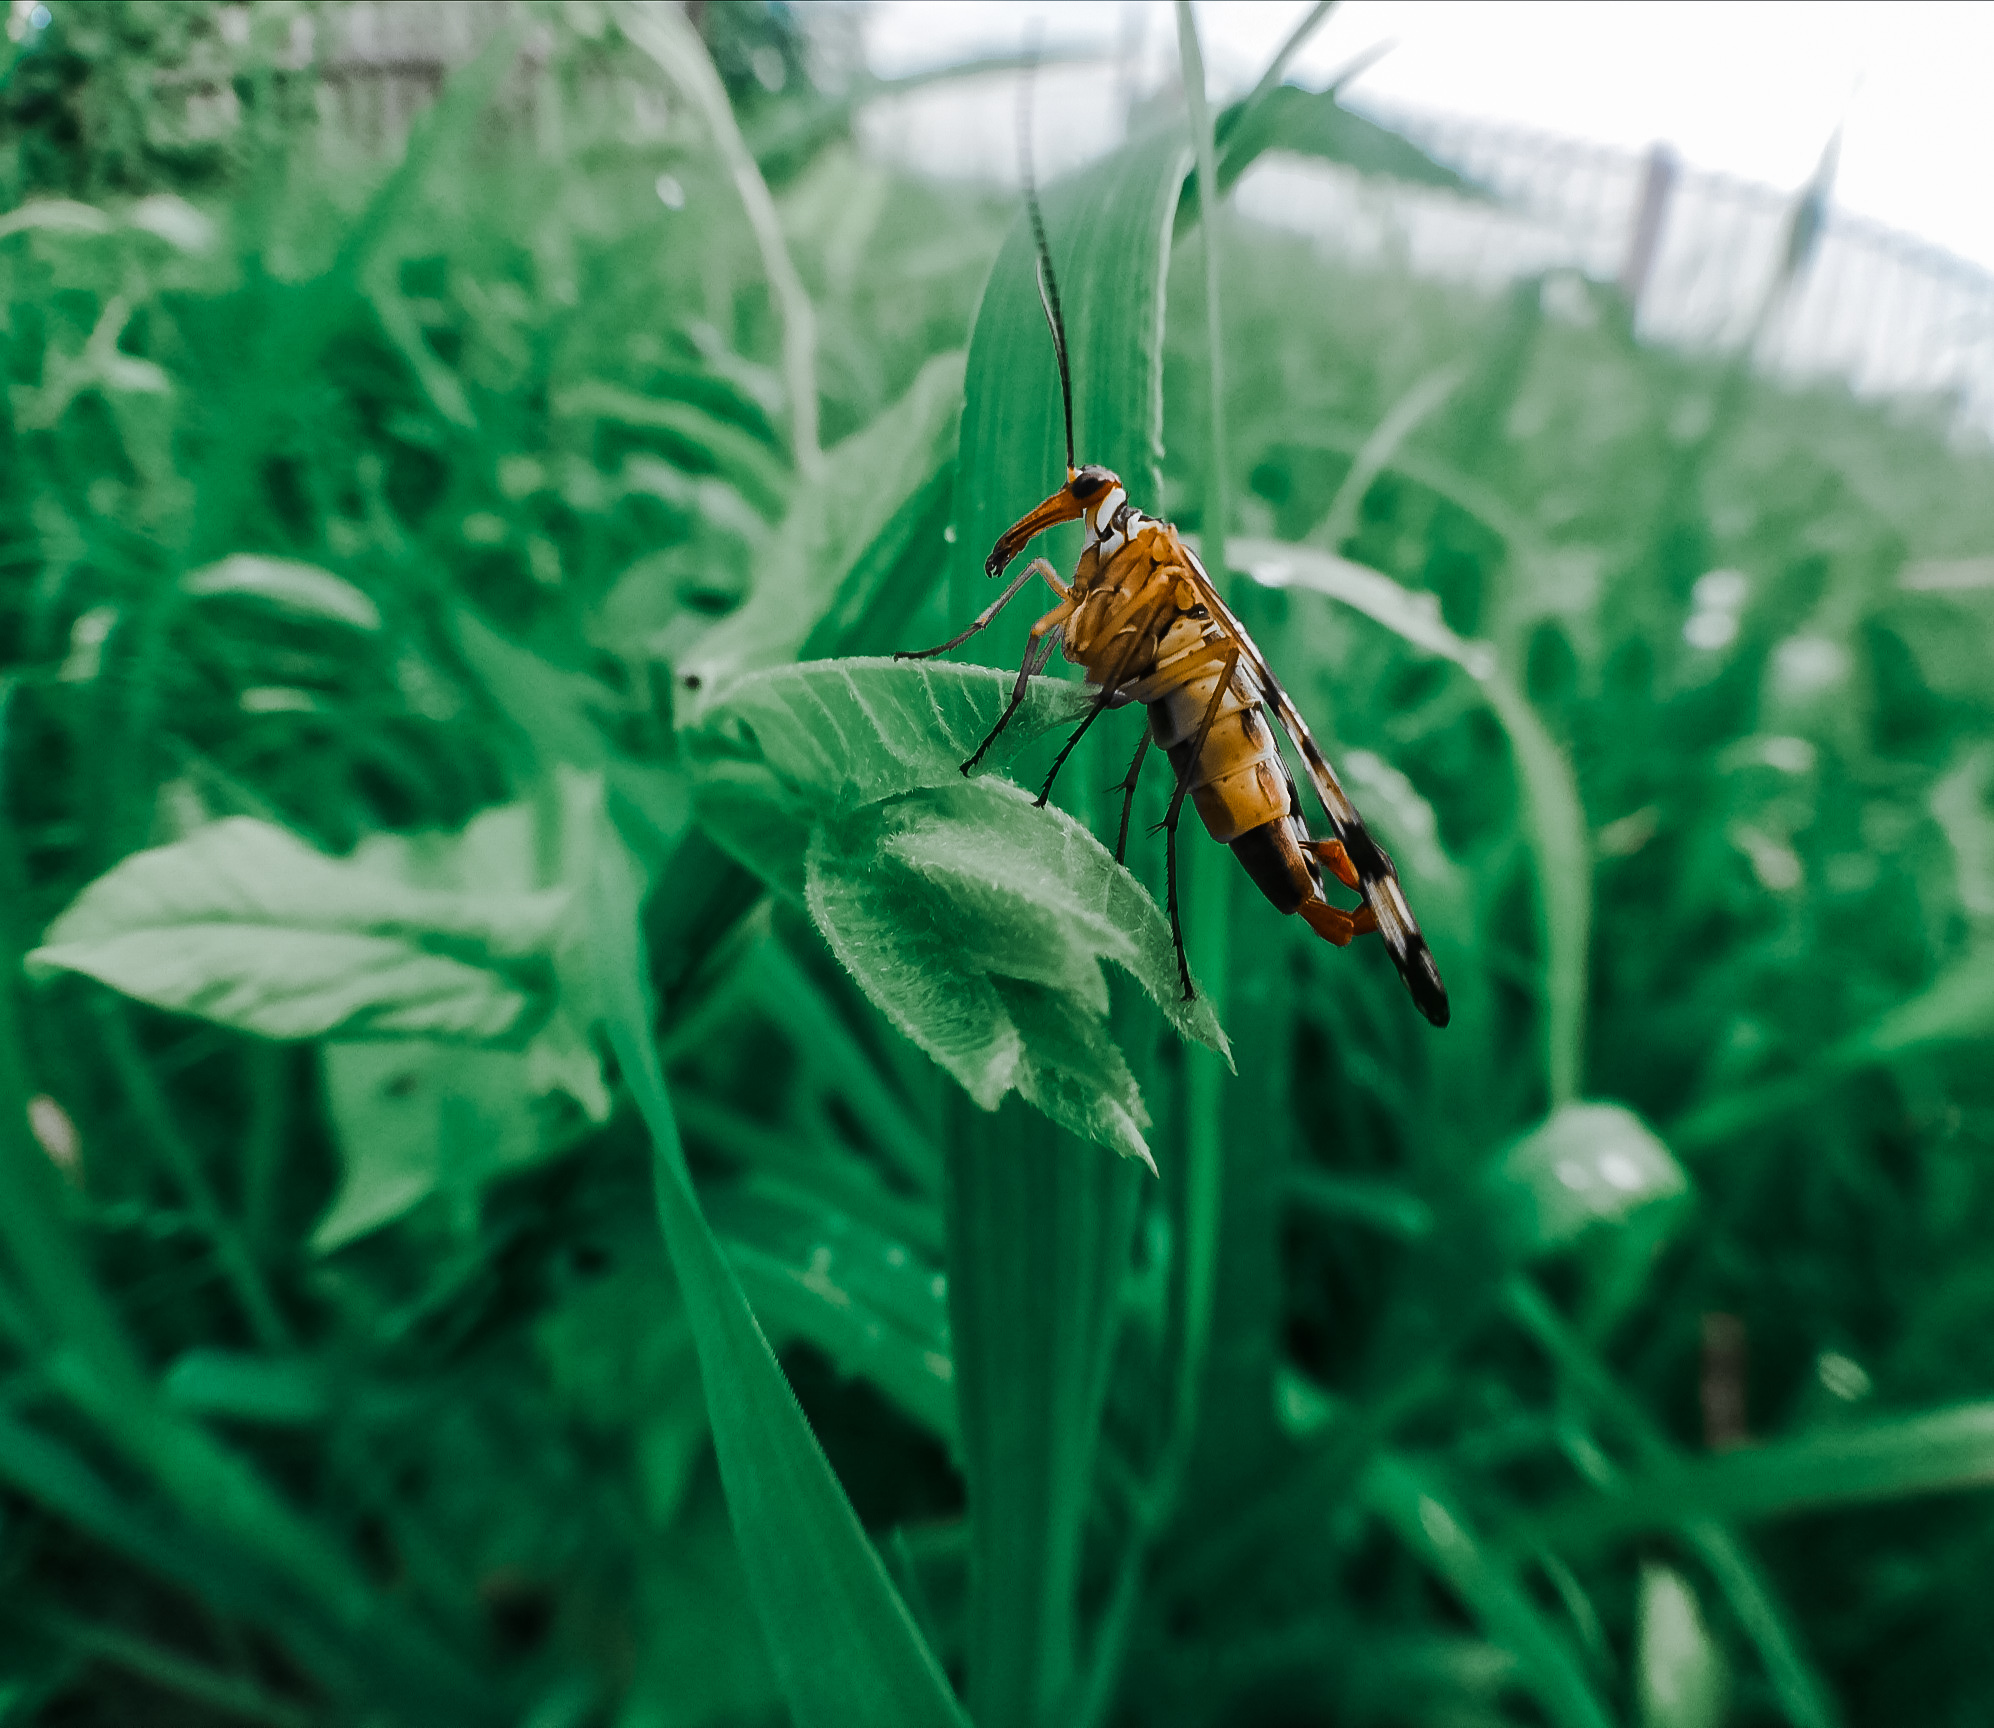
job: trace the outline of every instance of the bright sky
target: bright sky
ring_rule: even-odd
[[[1662,139],[1693,165],[1791,189],[1805,181],[1835,125],[1844,126],[1836,202],[1994,269],[1994,3],[1935,0],[1346,0],[1314,36],[1289,75],[1319,85],[1366,50],[1389,41],[1397,46],[1350,87],[1353,99],[1480,116],[1636,150]],[[1155,75],[1176,51],[1173,12],[1155,0],[880,0],[867,27],[873,67],[888,75],[988,52],[1017,51],[1038,19],[1047,50],[1094,48],[1108,58],[1098,77],[1127,76],[1132,61]],[[1308,8],[1305,0],[1204,0],[1196,9],[1213,84],[1244,88]]]

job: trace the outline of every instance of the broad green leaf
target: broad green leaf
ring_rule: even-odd
[[[833,949],[888,1018],[989,1108],[1014,1087],[1075,1133],[1145,1158],[1147,1117],[1132,1074],[1104,1030],[1109,995],[1099,960],[1112,959],[1135,977],[1183,1034],[1225,1052],[1224,1036],[1205,997],[1184,1003],[1167,924],[1146,891],[1078,824],[1057,809],[1038,810],[1008,781],[964,781],[959,768],[1002,711],[1010,680],[984,669],[865,660],[776,669],[739,679],[691,740],[702,769],[699,804],[720,844],[783,892],[795,893],[798,838],[805,834],[802,897]],[[989,754],[1000,762],[1041,731],[1084,712],[1084,693],[1058,680],[1033,680],[1025,703]]]
[[[1639,1728],[1718,1728],[1724,1718],[1727,1677],[1722,1652],[1706,1628],[1697,1599],[1687,1580],[1673,1568],[1652,1563],[1642,1566],[1638,1607]]]
[[[653,1139],[659,1222],[693,1330],[726,1495],[750,1591],[783,1693],[800,1728],[962,1728],[963,1718],[942,1672],[901,1603],[816,1441],[699,1206],[689,1176],[652,1037],[637,922],[637,893],[628,864],[606,834],[598,850],[590,948],[612,1047]]]
[[[272,1038],[429,1035],[497,1042],[527,1035],[552,1008],[548,960],[560,936],[569,896],[558,890],[466,894],[413,887],[384,870],[321,854],[284,829],[249,818],[232,818],[205,826],[180,842],[132,855],[83,891],[26,961],[33,976],[79,971],[141,1000]]]
[[[1365,1505],[1450,1586],[1492,1640],[1514,1651],[1522,1664],[1520,1676],[1547,1717],[1560,1728],[1610,1728],[1613,1719],[1592,1686],[1568,1640],[1551,1625],[1506,1556],[1483,1541],[1445,1488],[1412,1460],[1383,1453],[1365,1470],[1361,1492]]]
[[[904,396],[865,428],[828,452],[825,475],[798,485],[787,518],[765,548],[749,600],[705,635],[679,668],[679,724],[697,724],[743,674],[792,660],[813,636],[834,641],[866,612],[872,587],[890,571],[926,512],[921,500],[953,449],[962,399],[962,356],[948,353],[928,362]]]
[[[1688,1518],[1759,1518],[1994,1484],[1994,1403],[1981,1403],[1845,1426],[1648,1471],[1627,1481],[1611,1496],[1558,1503],[1524,1525],[1530,1540],[1583,1548],[1643,1530],[1666,1528]]]
[[[1074,820],[1055,810],[1035,810],[1022,790],[988,780],[913,793],[817,829],[806,864],[806,891],[811,912],[830,945],[882,1012],[952,1074],[986,1110],[1013,1087],[1077,1134],[1145,1159],[1147,1116],[1130,1072],[1104,1030],[1108,1000],[1099,960],[1110,959],[1132,974],[1183,1034],[1224,1053],[1225,1039],[1205,997],[1183,1003],[1167,923],[1143,889]]]
[[[987,736],[1008,700],[1013,677],[983,668],[876,658],[812,663],[753,674],[733,684],[691,741],[696,758],[724,759],[732,738],[745,728],[749,753],[767,764],[806,814],[841,814],[906,792],[961,783],[960,766]],[[1032,679],[1024,702],[983,759],[992,769],[1003,766],[1043,732],[1081,719],[1089,703],[1082,687],[1062,679]]]
[[[254,554],[238,554],[184,576],[180,586],[194,596],[238,596],[260,600],[292,613],[342,623],[368,632],[380,629],[382,621],[378,606],[366,593],[346,580],[316,566],[297,561]]]

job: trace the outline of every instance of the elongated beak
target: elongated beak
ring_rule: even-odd
[[[1085,506],[1072,492],[1070,484],[1061,488],[1004,533],[998,541],[986,562],[986,576],[998,576],[1034,537],[1052,527],[1079,519],[1084,513]]]

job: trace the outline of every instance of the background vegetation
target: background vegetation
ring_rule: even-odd
[[[0,1010],[0,1712],[20,1723],[825,1724],[1979,1724],[1989,1708],[1982,1588],[1994,1553],[1990,1215],[1994,724],[1991,458],[1931,406],[1770,387],[1740,358],[1645,351],[1612,290],[1557,276],[1495,300],[1369,271],[1221,214],[1214,272],[1190,163],[1201,103],[1163,103],[1123,153],[1047,198],[1076,353],[1081,447],[1203,544],[1401,865],[1456,1001],[1444,1034],[1420,1022],[1374,943],[1332,952],[1264,906],[1218,847],[1185,846],[1197,1006],[1176,1004],[1153,837],[1117,873],[1102,848],[1135,722],[1097,727],[1063,782],[1064,816],[955,771],[1009,677],[865,659],[941,639],[984,602],[982,550],[1058,478],[1055,386],[1013,205],[882,169],[850,142],[868,80],[779,6],[522,11],[390,151],[340,107],[339,8],[71,3],[15,14],[3,78],[0,925],[17,957]],[[1324,99],[1278,89],[1211,122],[1204,159],[1222,185],[1276,146],[1433,182],[1446,174]],[[1074,689],[1044,686],[1002,771],[1033,787]],[[1025,620],[1005,620],[973,658],[1014,665]]]

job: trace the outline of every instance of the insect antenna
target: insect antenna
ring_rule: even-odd
[[[1036,284],[1053,343],[1062,391],[1067,470],[1070,476],[1075,470],[1073,401],[1067,343],[1057,282],[1036,183],[1032,142],[1032,118],[1037,70],[1036,52],[1027,70],[1019,110],[1019,147],[1026,206],[1036,251]]]

